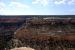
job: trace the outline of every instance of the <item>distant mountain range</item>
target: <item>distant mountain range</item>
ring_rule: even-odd
[[[75,17],[75,15],[0,15],[0,18],[22,18],[22,19],[34,17]]]

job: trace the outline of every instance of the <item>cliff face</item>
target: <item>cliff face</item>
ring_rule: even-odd
[[[6,47],[8,41],[12,39],[15,31],[20,27],[22,26],[22,25],[25,21],[23,19],[17,18],[0,18],[0,48],[2,48]]]
[[[26,21],[26,25],[19,28],[15,33],[16,37],[22,41],[24,45],[25,46],[29,46],[37,49],[40,50],[40,49],[45,50],[49,49],[50,50],[54,50],[52,49],[56,50],[60,50],[58,49],[56,48],[61,48],[59,49],[62,50],[68,48],[75,48],[74,45],[75,47],[75,18],[57,18],[59,19],[52,17],[53,18],[48,17],[50,18],[38,18],[34,17],[32,18],[28,18]],[[44,48],[49,47],[46,49]]]
[[[46,16],[43,16],[42,18],[39,16],[40,17],[36,16],[39,18],[37,18],[34,16],[28,16],[28,17],[27,19],[27,15],[25,19],[25,17],[23,18],[2,18],[1,16],[0,21],[0,48],[5,48],[7,44],[7,42],[13,38],[14,32],[17,34],[15,34],[18,39],[25,40],[23,41],[26,45],[33,44],[31,45],[35,44],[34,46],[31,47],[34,47],[35,45],[43,46],[45,46],[45,44],[48,45],[46,44],[51,44],[47,46],[50,46],[52,43],[52,45],[56,45],[57,46],[57,44],[55,44],[55,42],[58,43],[58,45],[65,45],[67,40],[70,41],[71,45],[72,44],[74,43],[71,43],[71,41],[74,41],[75,39],[75,17],[71,18],[69,15],[69,19],[67,15],[67,18],[66,18],[62,16],[62,18],[56,17],[58,16],[54,17],[53,16],[51,17],[46,18]],[[59,41],[61,43],[65,43],[63,44],[59,44]],[[65,42],[61,41],[64,40],[65,40]],[[34,43],[38,43],[36,44]],[[68,44],[67,46],[69,46]]]
[[[34,17],[34,18],[27,19],[26,22],[25,29],[24,27],[20,29],[17,31],[16,32],[16,36],[19,38],[23,37],[24,38],[28,38],[26,37],[35,39],[46,40],[48,38],[49,39],[51,37],[55,38],[53,39],[63,40],[75,40],[75,37],[72,35],[75,35],[75,30],[74,32],[75,28],[75,18],[70,18],[72,17],[66,18],[59,18],[61,17],[56,18],[52,17],[46,18],[38,18]],[[47,37],[47,38],[46,39],[46,37]],[[65,38],[64,39],[64,37],[65,37]],[[71,39],[71,38],[72,38],[73,39]]]
[[[24,22],[24,20],[17,18],[19,19],[15,18],[0,18],[0,34],[3,33],[5,34],[5,32],[12,32],[16,31],[16,29],[20,27]]]

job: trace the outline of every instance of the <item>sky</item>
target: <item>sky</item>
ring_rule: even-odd
[[[0,0],[0,15],[75,15],[75,0]]]

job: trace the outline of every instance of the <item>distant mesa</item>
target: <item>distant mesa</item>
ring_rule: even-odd
[[[19,18],[0,18],[0,22],[6,22],[8,23],[19,22],[23,20]]]

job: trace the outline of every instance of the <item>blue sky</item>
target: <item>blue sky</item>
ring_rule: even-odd
[[[75,15],[75,0],[0,0],[0,15]]]

